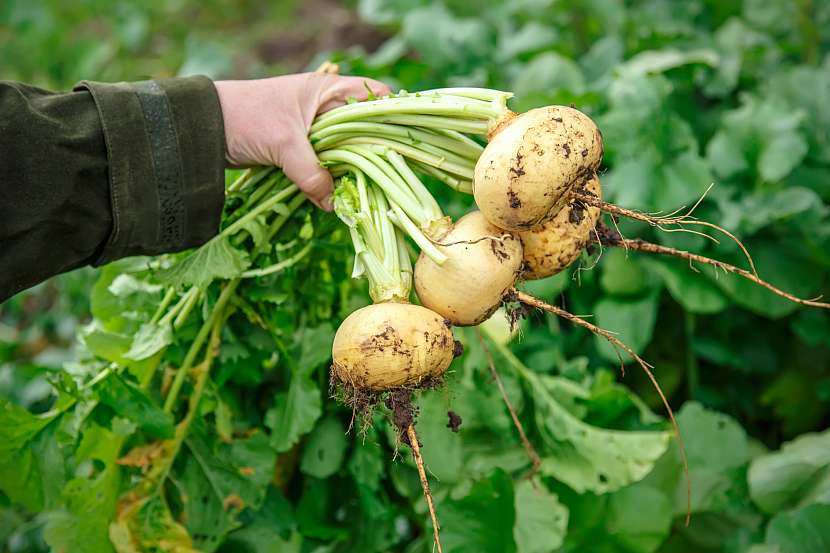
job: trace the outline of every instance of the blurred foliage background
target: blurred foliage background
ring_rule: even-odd
[[[805,298],[830,291],[830,3],[826,0],[525,0],[505,1],[417,0],[203,1],[5,0],[0,6],[0,77],[64,90],[80,79],[111,81],[198,74],[219,78],[251,78],[307,69],[327,58],[340,62],[343,72],[377,77],[408,91],[440,86],[486,86],[515,91],[514,110],[553,103],[573,104],[593,116],[605,135],[606,157],[602,178],[608,200],[635,209],[668,211],[692,203],[715,182],[698,214],[729,229],[746,241],[762,277]],[[684,488],[677,478],[676,453],[670,450],[644,480],[612,492],[596,494],[548,477],[547,493],[531,514],[514,514],[524,528],[505,542],[474,537],[486,528],[504,529],[504,472],[464,481],[462,451],[425,409],[426,459],[454,494],[442,502],[450,551],[751,552],[824,552],[830,549],[830,317],[826,312],[801,309],[731,276],[644,254],[595,250],[570,272],[526,287],[615,332],[657,367],[656,373],[673,406],[680,407],[695,488],[694,518],[689,528],[683,526]],[[58,277],[0,305],[0,398],[38,413],[48,406],[53,393],[49,380],[76,356],[76,332],[89,318],[89,293],[97,272],[89,269]],[[535,317],[523,325],[510,350],[536,374],[555,375],[590,385],[579,400],[560,390],[559,401],[583,406],[582,420],[613,428],[615,387],[607,371],[617,369],[617,355],[600,340],[551,318]],[[48,550],[41,535],[44,519],[15,505],[0,492],[0,542],[8,552]],[[661,233],[643,225],[621,222],[622,232],[742,264],[739,252],[727,241],[716,244],[695,236]],[[548,439],[538,418],[540,398],[520,389],[505,367],[519,402],[537,405],[522,412],[537,441]],[[397,539],[367,541],[362,550],[423,551],[427,546],[402,532]],[[631,368],[622,382],[657,412],[660,404],[646,379]],[[418,499],[399,481],[388,519],[413,517],[408,504]],[[300,527],[323,550],[351,551],[338,534]],[[271,540],[271,546],[246,544],[251,551],[317,551],[310,546]],[[463,451],[487,450],[487,438],[472,426]],[[470,203],[442,192],[448,211],[458,216]],[[454,401],[466,406],[483,397],[458,393]],[[490,464],[508,471],[517,464],[505,459]],[[526,499],[527,490],[518,484],[510,493]],[[480,355],[470,354],[464,366],[481,363]],[[641,401],[622,395],[617,402]]]

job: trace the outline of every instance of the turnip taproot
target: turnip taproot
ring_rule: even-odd
[[[519,232],[518,235],[522,243],[524,263],[522,278],[526,280],[540,279],[559,273],[573,263],[589,243],[601,210],[593,206],[586,206],[578,200],[572,200],[569,204],[562,209],[551,219],[528,231]],[[601,198],[601,188],[598,176],[594,175],[584,184],[585,190]]]
[[[503,294],[513,286],[519,274],[522,261],[522,249],[520,241],[513,235],[490,224],[479,211],[474,211],[459,219],[450,231],[442,237],[437,247],[448,258],[441,266],[422,253],[415,266],[414,276],[416,292],[422,304],[443,316],[457,326],[476,325],[489,318],[500,305]]]
[[[489,221],[498,227],[513,231],[528,230],[553,217],[569,200],[568,194],[574,185],[591,177],[600,166],[603,150],[601,134],[591,119],[576,109],[560,106],[548,106],[535,109],[508,119],[506,123],[498,126],[476,164],[473,182],[473,190],[477,206]]]
[[[362,308],[350,314],[337,329],[332,348],[332,377],[341,382],[355,387],[375,391],[382,391],[400,387],[416,388],[426,379],[439,379],[453,360],[454,339],[448,322],[433,311],[421,306],[401,303],[379,303]]]

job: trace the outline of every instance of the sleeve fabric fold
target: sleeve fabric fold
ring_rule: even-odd
[[[0,301],[55,274],[88,264],[99,265],[127,256],[160,254],[198,246],[214,236],[218,229],[224,198],[224,130],[218,97],[214,85],[206,76],[125,83],[102,83],[87,81],[79,82],[71,93],[55,93],[18,83],[0,81],[0,297]]]

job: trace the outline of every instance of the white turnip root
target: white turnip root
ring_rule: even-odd
[[[528,230],[553,217],[569,200],[569,193],[575,184],[595,173],[602,161],[603,149],[600,131],[589,117],[575,109],[561,106],[548,106],[517,115],[496,126],[491,134],[489,143],[476,163],[473,182],[473,190],[476,203],[483,214],[494,225],[510,231]]]
[[[601,212],[598,207],[586,206],[578,200],[573,200],[551,219],[530,230],[517,233],[522,243],[524,260],[523,280],[532,280],[544,278],[561,272],[575,261],[589,243],[596,224]],[[601,190],[599,178],[594,174],[584,185],[585,191],[601,199]]]
[[[440,378],[453,359],[454,341],[450,326],[444,318],[424,307],[403,303],[390,303],[371,304],[350,314],[339,327],[335,336],[332,349],[332,375],[336,380],[353,387],[373,391],[382,391],[402,387],[417,387],[423,380]]]
[[[473,211],[460,219],[449,232],[436,245],[448,260],[439,265],[422,253],[415,266],[415,286],[417,294],[422,304],[458,326],[476,325],[489,318],[500,305],[503,294],[513,286],[520,271],[522,260],[522,249],[520,241],[513,235],[489,223],[479,211]]]

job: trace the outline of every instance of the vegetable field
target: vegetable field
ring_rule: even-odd
[[[197,250],[152,258],[132,258],[59,276],[0,305],[0,552],[133,553],[143,552],[302,553],[388,552],[507,553],[822,553],[830,551],[830,313],[820,296],[830,294],[830,6],[826,0],[472,0],[250,1],[6,1],[0,7],[0,77],[63,89],[81,79],[121,81],[204,73],[214,78],[252,78],[337,64],[341,73],[382,79],[397,95],[345,105],[317,118],[309,133],[315,151],[337,179],[333,214],[314,209],[278,169],[229,170],[220,235]]]

